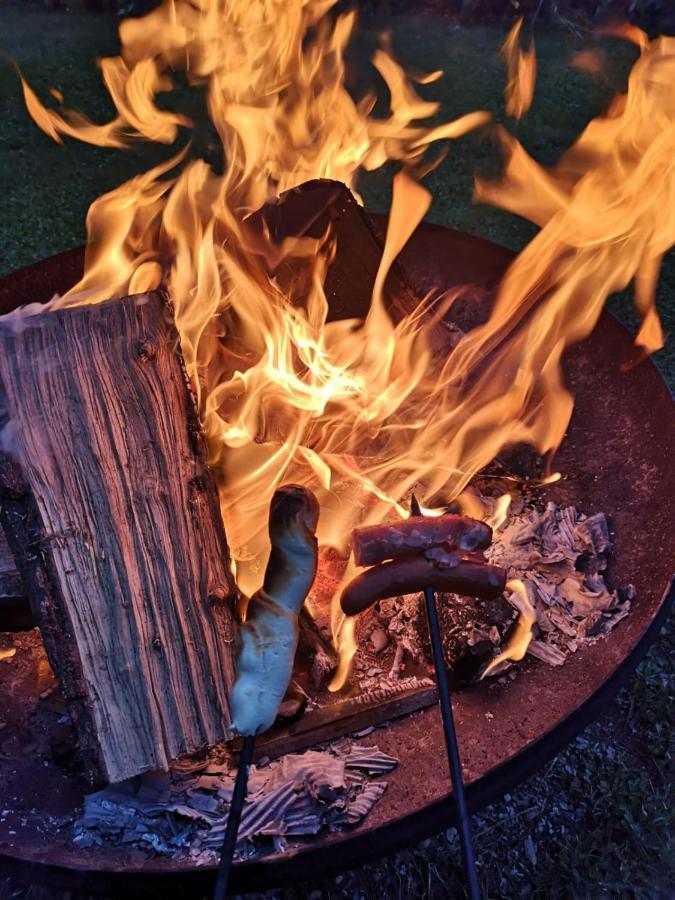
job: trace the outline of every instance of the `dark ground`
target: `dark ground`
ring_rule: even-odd
[[[485,897],[610,897],[663,898],[675,896],[673,865],[672,758],[672,624],[663,633],[631,681],[597,722],[539,773],[474,819],[476,846]],[[145,168],[157,157],[154,148],[137,147],[123,152],[90,148],[72,142],[57,147],[31,123],[23,107],[15,73],[8,61],[0,59],[0,274],[83,242],[86,207],[98,195]],[[109,15],[46,13],[36,7],[1,4],[0,9],[0,51],[15,59],[42,97],[50,85],[64,92],[67,104],[101,121],[111,112],[94,58],[116,52],[115,20]],[[366,22],[354,54],[353,71],[366,80],[365,52],[385,26],[392,29],[394,48],[402,62],[446,70],[444,79],[426,91],[441,101],[444,118],[483,107],[504,121],[501,93],[505,74],[497,52],[504,34],[492,28],[459,29],[441,18],[399,18]],[[552,164],[590,118],[600,112],[614,91],[622,87],[634,51],[618,42],[607,42],[610,70],[600,83],[566,66],[581,44],[567,31],[538,34],[539,78],[533,109],[521,125],[508,124],[536,159]],[[407,851],[333,878],[280,892],[278,897],[351,898],[464,896],[457,836],[453,829]],[[426,180],[435,197],[430,219],[519,248],[534,231],[528,222],[470,202],[473,172],[495,172],[499,159],[491,140],[473,136],[455,143],[441,167]],[[672,254],[665,264],[659,288],[659,303],[667,332],[672,330],[675,307],[675,261]],[[386,178],[376,175],[359,186],[371,209],[387,208]],[[39,888],[24,890],[0,880],[0,897],[51,898]],[[672,387],[675,382],[675,363],[672,347],[655,358]],[[612,302],[622,318],[631,321],[626,299]]]

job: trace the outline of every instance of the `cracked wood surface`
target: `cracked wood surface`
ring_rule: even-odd
[[[177,348],[177,336],[161,296],[151,294],[0,321],[0,390],[5,422],[1,473],[2,519],[55,672],[75,723],[90,780],[119,781],[149,769],[165,768],[172,758],[230,736],[229,695],[234,676],[234,636],[233,587],[215,486],[208,469],[192,396]]]

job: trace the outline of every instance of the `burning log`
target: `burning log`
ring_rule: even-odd
[[[280,245],[290,237],[321,238],[330,230],[336,242],[337,250],[327,270],[324,289],[329,306],[328,321],[364,316],[368,311],[382,254],[383,246],[367,214],[356,202],[351,192],[343,183],[326,179],[315,179],[285,192],[275,201],[266,204],[247,221],[252,231],[265,231],[273,243]],[[418,305],[419,301],[399,262],[393,262],[385,287],[385,299],[393,319],[397,320]],[[295,296],[304,296],[310,289],[311,270],[289,257],[284,257],[272,268],[281,285],[293,285]],[[307,281],[306,289],[302,290],[300,278]]]
[[[374,565],[387,560],[416,555],[436,547],[467,552],[473,552],[486,549],[492,541],[492,530],[489,525],[468,517],[449,514],[437,517],[414,516],[396,523],[381,524],[355,529],[353,533],[353,551],[355,564],[361,567]]]
[[[327,179],[314,179],[283,193],[275,200],[267,203],[246,221],[253,235],[267,234],[272,243],[281,246],[286,239],[299,237],[319,239],[329,232],[335,241],[335,252],[328,267],[323,287],[328,305],[327,322],[367,316],[382,256],[384,234],[343,183]],[[391,265],[383,287],[383,298],[389,314],[395,323],[418,308],[421,299],[400,261],[396,258]],[[282,257],[270,265],[270,272],[290,296],[305,297],[311,290],[312,270],[291,257]],[[428,334],[433,347],[446,354],[458,343],[462,335],[461,329],[444,319]]]
[[[208,471],[193,400],[164,302],[158,293],[26,316],[7,316],[0,325],[0,388],[4,419],[0,481],[2,520],[54,670],[78,732],[79,748],[89,780],[119,781],[150,769],[166,769],[171,759],[231,735],[229,695],[234,676],[233,583],[227,567],[227,548],[219,514],[217,492]]]
[[[465,560],[450,568],[440,567],[432,560],[421,557],[412,557],[379,564],[365,571],[351,581],[342,592],[341,599],[342,610],[348,615],[358,614],[379,600],[417,592],[427,585],[436,590],[487,599],[499,596],[504,590],[507,572],[497,567]]]

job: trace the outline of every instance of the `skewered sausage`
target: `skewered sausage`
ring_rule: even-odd
[[[343,612],[348,615],[354,615],[361,612],[377,601],[391,597],[417,592],[428,586],[441,591],[488,599],[498,596],[504,591],[506,580],[506,571],[498,567],[473,561],[462,560],[452,567],[441,567],[425,557],[400,559],[376,565],[357,576],[346,586],[341,595],[341,604]]]
[[[487,548],[492,540],[492,529],[484,522],[465,516],[446,514],[438,517],[415,516],[397,522],[356,528],[353,533],[353,553],[356,566],[370,566],[387,560],[422,554],[427,549],[439,546],[464,552],[473,552]]]

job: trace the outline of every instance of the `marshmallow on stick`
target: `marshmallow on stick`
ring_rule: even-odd
[[[315,534],[319,516],[319,504],[313,493],[303,486],[283,485],[275,492],[270,505],[269,528],[271,551],[262,588],[254,594],[249,603],[246,620],[240,629],[236,679],[231,696],[233,727],[240,735],[253,735],[264,731],[272,725],[289,684],[298,640],[298,616],[316,575],[318,554],[317,540]]]

